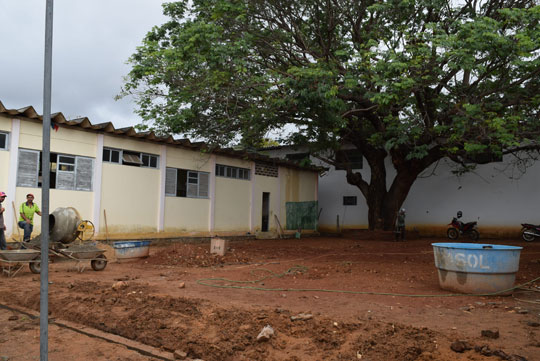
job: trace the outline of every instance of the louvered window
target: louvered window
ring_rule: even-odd
[[[140,153],[134,153],[123,151],[122,158],[123,161],[122,164],[127,165],[134,165],[139,166],[143,164],[143,163],[140,158]]]
[[[20,149],[19,152],[18,163],[17,182],[17,186],[22,187],[38,187],[38,182],[39,170],[40,152],[33,150],[28,150]]]
[[[209,194],[208,192],[209,186],[209,173],[201,172],[199,172],[198,175],[199,186],[198,191],[199,197],[208,198]]]
[[[195,198],[208,198],[209,190],[208,192],[209,184],[209,173],[173,168],[166,168],[165,193],[166,196],[186,197]]]
[[[91,191],[93,183],[92,184],[93,176],[93,168],[94,162],[92,158],[76,157],[76,173],[75,171],[76,179],[75,186],[76,190],[87,191]]]
[[[92,158],[52,153],[50,155],[50,188],[55,189],[69,190],[92,191],[93,165],[93,160]],[[34,150],[19,149],[19,160],[17,178],[17,186],[24,187],[42,187],[41,152]]]
[[[176,190],[177,174],[177,170],[173,168],[167,168],[166,171],[165,192],[165,196],[176,196]]]

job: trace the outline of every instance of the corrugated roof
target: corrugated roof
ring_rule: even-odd
[[[294,162],[288,161],[284,159],[274,158],[257,153],[248,152],[244,150],[236,150],[232,148],[221,148],[219,147],[211,149],[205,142],[192,142],[188,139],[174,139],[172,135],[160,136],[156,135],[153,131],[137,132],[134,127],[115,128],[111,122],[92,124],[88,118],[84,117],[71,120],[67,120],[61,112],[51,114],[51,121],[57,124],[61,127],[74,128],[79,128],[92,131],[99,133],[104,133],[118,136],[142,139],[158,143],[196,150],[204,150],[212,153],[270,164],[285,166],[291,168],[302,169],[312,171],[322,171],[324,168],[312,166],[301,166]],[[16,117],[23,117],[43,122],[43,117],[36,112],[32,105],[18,109],[7,109],[0,100],[0,114],[5,114]]]

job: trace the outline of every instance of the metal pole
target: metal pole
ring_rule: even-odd
[[[50,179],[50,141],[51,119],[51,94],[52,72],[52,49],[53,27],[53,0],[47,0],[46,5],[45,40],[44,67],[43,110],[43,131],[42,154],[42,216],[41,239],[41,260],[40,305],[40,361],[48,361],[48,296],[49,290],[48,286],[49,270],[48,260],[49,238],[49,201]]]

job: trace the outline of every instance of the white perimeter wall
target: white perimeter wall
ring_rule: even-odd
[[[446,226],[459,209],[463,212],[463,221],[478,221],[480,233],[504,234],[519,231],[521,222],[540,223],[540,162],[531,163],[524,174],[511,163],[512,157],[506,157],[504,162],[480,165],[473,171],[458,177],[452,173],[452,162],[445,159],[424,172],[414,184],[403,205],[407,212],[407,227],[417,229],[423,233],[441,235],[446,231]],[[346,180],[346,171],[338,170],[312,157],[313,162],[331,169],[319,178],[319,208],[322,208],[319,225],[321,230],[335,230],[337,216],[339,215],[340,226],[346,228],[368,228],[368,209],[364,197],[357,187],[349,185]],[[267,152],[273,156],[283,157],[287,154],[306,151],[302,149],[280,149]],[[357,196],[357,206],[343,206],[343,196]],[[395,171],[391,164],[387,161],[387,185],[394,179]],[[368,182],[371,170],[364,158],[364,169],[358,170]]]

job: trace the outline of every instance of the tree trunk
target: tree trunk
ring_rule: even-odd
[[[392,163],[397,172],[388,190],[387,188],[385,159],[387,159],[388,153],[382,150],[376,150],[372,148],[363,148],[356,146],[362,151],[369,165],[371,173],[371,178],[369,183],[363,179],[361,173],[356,173],[349,169],[347,171],[347,180],[349,184],[357,186],[365,197],[368,208],[368,222],[370,230],[384,230],[389,231],[394,229],[398,211],[402,206],[412,186],[416,180],[419,174],[436,161],[442,158],[443,154],[439,147],[431,148],[428,155],[422,159],[406,160],[407,151],[393,151],[391,154]]]
[[[386,170],[384,162],[370,162],[371,176],[370,183],[365,182],[359,173],[355,173],[349,172],[347,176],[348,183],[355,185],[359,188],[365,197],[368,208],[368,222],[370,230],[384,230],[388,231],[394,229],[396,217],[417,177],[424,168],[411,165],[405,167],[401,167],[388,190],[386,183]]]
[[[369,187],[369,193],[366,199],[368,208],[368,221],[370,230],[382,230],[389,231],[395,229],[395,223],[398,211],[402,206],[413,184],[417,177],[417,172],[411,171],[402,172],[397,174],[389,191],[386,190],[386,180],[376,179],[377,184],[371,183]]]
[[[385,164],[386,152],[373,152],[366,158],[370,167],[371,175],[369,184],[365,181],[360,173],[354,173],[349,169],[347,173],[347,180],[349,184],[358,186],[365,198],[368,208],[368,222],[370,230],[376,230],[386,229],[385,225],[388,221],[384,219],[388,217],[385,210],[387,209],[386,201],[388,193],[386,185],[386,166]]]

